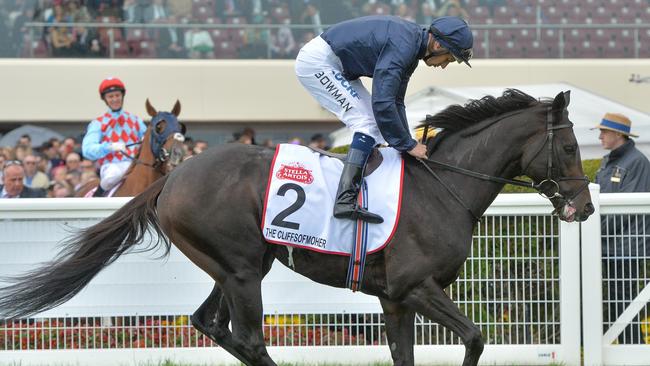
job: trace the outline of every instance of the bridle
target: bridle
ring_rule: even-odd
[[[132,156],[125,152],[121,153],[136,164],[140,164],[151,168],[155,170],[159,170],[162,174],[166,173],[160,169],[166,163],[172,159],[171,165],[176,165],[173,161],[182,159],[183,158],[175,155],[173,148],[170,152],[164,146],[168,138],[172,136],[174,140],[181,142],[185,140],[183,133],[184,129],[183,125],[177,121],[174,115],[162,111],[152,118],[150,132],[150,146],[155,159],[153,163],[144,162],[136,156]],[[167,121],[165,128],[161,133],[156,133],[156,125],[162,121]],[[175,121],[169,121],[164,118],[165,114],[172,116]],[[125,145],[129,147],[142,144],[141,141]],[[180,126],[180,132],[175,128]]]
[[[155,157],[154,163],[148,163],[141,160],[136,156],[133,156],[125,152],[120,153],[125,156],[136,164],[144,165],[153,169],[158,169],[171,158],[172,153],[165,148],[165,147],[161,145],[156,155],[156,151],[152,151]],[[183,142],[185,137],[180,133],[175,133],[174,138],[175,140]],[[130,147],[143,144],[141,142],[134,142],[136,143],[127,144],[126,147]],[[153,139],[153,133],[152,136]]]
[[[558,199],[562,200],[564,204],[557,207],[562,207],[570,202],[588,187],[589,181],[588,176],[578,177],[553,177],[554,145],[554,131],[574,126],[571,122],[557,125],[553,125],[553,112],[552,107],[548,106],[547,112],[546,135],[539,148],[522,172],[526,173],[531,164],[543,150],[547,146],[547,170],[546,177],[538,183],[534,181],[526,181],[515,179],[510,179],[488,175],[434,160],[428,159],[418,159],[427,171],[437,179],[445,188],[472,216],[477,221],[481,220],[462,199],[454,189],[448,185],[431,169],[430,165],[479,179],[502,184],[508,184],[535,189],[540,195],[549,200]],[[559,182],[572,180],[581,180],[586,182],[568,198],[560,192]],[[522,112],[521,110],[513,113],[508,113],[492,122],[495,123],[511,116]],[[422,140],[426,145],[427,133],[427,127],[425,127]],[[558,209],[554,209],[553,214],[558,214]]]

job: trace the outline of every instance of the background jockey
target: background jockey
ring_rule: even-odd
[[[426,146],[411,138],[405,111],[404,98],[410,77],[421,59],[428,66],[445,68],[451,61],[464,62],[469,66],[469,61],[472,56],[473,37],[467,22],[457,17],[443,17],[435,19],[429,28],[425,29],[414,23],[392,16],[367,16],[336,24],[306,44],[298,54],[295,67],[296,73],[300,81],[322,106],[333,113],[354,132],[353,138],[339,183],[333,217],[365,220],[371,223],[380,223],[384,220],[378,215],[371,213],[356,204],[366,162],[375,144],[385,143],[394,148],[418,158],[427,158]],[[372,97],[358,78],[362,76],[373,77]]]
[[[109,108],[107,112],[90,122],[83,140],[82,147],[83,156],[87,159],[97,160],[100,170],[100,183],[94,196],[102,196],[104,192],[114,187],[122,178],[131,163],[131,158],[138,153],[139,145],[133,145],[141,141],[146,130],[146,126],[141,118],[122,109],[126,90],[122,81],[111,77],[102,81],[99,87],[100,98],[104,101]]]

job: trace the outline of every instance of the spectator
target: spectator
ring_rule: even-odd
[[[161,58],[184,58],[184,49],[181,42],[182,41],[179,36],[177,28],[169,27],[169,28],[160,28],[157,44],[157,49],[158,53]],[[172,15],[167,18],[167,22],[170,24],[177,24],[177,17]]]
[[[3,176],[2,185],[0,185],[0,198],[38,198],[45,197],[45,191],[37,189],[33,189],[25,186],[23,182],[25,173],[21,161],[6,161],[3,170]]]
[[[81,187],[85,186],[88,182],[96,180],[98,180],[98,176],[94,170],[84,170],[81,174],[79,186],[79,188],[75,188],[75,192],[76,191]]]
[[[23,159],[24,175],[24,183],[26,187],[46,190],[49,186],[49,180],[48,176],[44,173],[38,170],[37,163],[38,163],[38,159],[36,155],[30,154]]]
[[[618,215],[603,215],[601,219],[603,262],[603,277],[608,285],[603,294],[605,299],[604,314],[604,321],[613,323],[637,295],[639,291],[639,268],[643,268],[644,262],[639,260],[638,256],[643,253],[650,253],[650,240],[645,239],[650,233],[650,215],[640,215],[636,218],[629,219]],[[596,175],[596,183],[600,184],[601,193],[638,192],[650,192],[650,161],[635,146],[635,142],[629,137],[639,137],[631,132],[631,121],[623,114],[607,113],[596,128],[600,130],[599,138],[604,149],[611,151],[603,159]],[[635,324],[626,328],[618,337],[619,344],[627,343],[642,344],[639,327]],[[645,223],[637,227],[637,223]]]
[[[81,178],[81,171],[77,170],[69,170],[66,175],[65,178],[65,182],[69,184],[72,189],[72,192],[74,192],[80,188]]]
[[[250,136],[245,134],[239,133],[235,133],[234,135],[233,133],[234,141],[234,142],[250,145],[252,144],[252,140]]]
[[[82,172],[86,172],[88,171],[95,172],[96,170],[95,164],[90,160],[82,160],[80,163],[80,168]]]
[[[26,156],[32,153],[32,150],[30,146],[26,145],[19,145],[21,144],[17,145],[14,151],[14,155],[17,161],[18,160],[23,161]]]
[[[29,134],[23,134],[19,139],[17,145],[19,146],[23,146],[27,147],[31,149],[32,145],[31,140],[31,138]]]
[[[124,21],[130,23],[146,23],[151,21],[153,16],[152,11],[151,4],[152,6],[152,0],[125,0],[123,6],[123,13]]]
[[[403,2],[397,5],[396,6],[395,15],[403,19],[413,22],[417,21],[416,20],[412,10],[410,9],[408,5]]]
[[[316,134],[311,137],[309,144],[307,146],[323,150],[328,150],[328,146],[327,139],[321,134]]]
[[[76,25],[73,29],[72,35],[71,56],[76,57],[98,57],[97,53],[101,53],[101,48],[99,40],[94,32],[87,28],[79,25]]]
[[[171,1],[168,1],[167,6],[168,7],[170,16],[172,15],[178,18],[188,18],[192,16],[192,0],[175,0]]]
[[[193,59],[198,59],[203,58],[210,59],[214,58],[214,44],[212,38],[207,30],[196,27],[185,33],[185,46],[188,52],[188,56]]]
[[[105,16],[118,18],[123,20],[121,11],[125,1],[123,0],[86,0],[85,3],[92,17]]]
[[[284,24],[276,32],[272,33],[270,45],[271,55],[272,58],[283,59],[296,57],[295,56],[296,43],[294,39],[293,34],[289,26],[290,22],[290,19],[286,19]]]
[[[166,22],[169,15],[169,12],[163,2],[163,0],[153,0],[144,10],[144,23],[162,23]]]
[[[202,140],[197,140],[194,145],[193,151],[194,155],[197,155],[201,153],[206,150],[207,150],[208,146],[208,144],[206,141]]]
[[[74,152],[75,148],[75,141],[72,137],[68,137],[63,140],[63,141],[59,147],[59,156],[65,161],[69,153]]]
[[[420,11],[417,15],[416,21],[417,19],[418,24],[428,24],[432,23],[435,18],[435,5],[432,6],[431,2],[426,1],[422,3],[420,7]]]
[[[315,34],[312,32],[309,31],[302,34],[300,41],[297,48],[300,49],[310,41],[315,38]]]
[[[453,61],[468,63],[472,55],[473,37],[467,22],[455,17],[444,17],[435,19],[427,31],[417,24],[396,17],[376,16],[355,19],[336,24],[307,44],[299,51],[295,67],[296,75],[302,84],[322,106],[332,112],[352,130],[354,134],[340,180],[333,213],[336,218],[358,219],[373,223],[383,223],[383,218],[360,207],[357,202],[366,163],[374,146],[385,141],[389,146],[418,158],[427,158],[427,147],[413,138],[409,131],[404,102],[404,98],[410,78],[421,60],[428,66],[445,68]],[[359,79],[363,76],[374,78],[372,97]]]
[[[251,142],[251,144],[255,145],[256,144],[255,137],[256,134],[253,128],[247,127],[242,131],[242,135],[248,136],[250,138]]]
[[[437,12],[437,16],[450,16],[459,17],[463,19],[469,19],[469,15],[465,9],[461,5],[459,0],[447,0]]]
[[[80,4],[79,0],[68,0],[67,5],[67,13],[71,21],[75,23],[79,23],[90,22],[91,18],[88,10],[86,6]]]
[[[5,164],[5,162],[9,160],[8,158],[2,150],[0,150],[0,181],[2,181],[3,176],[3,172]]]
[[[287,143],[297,145],[304,145],[304,144],[303,140],[299,137],[293,137],[289,139]]]
[[[47,29],[46,32],[47,32],[53,56],[56,57],[69,57],[72,53],[72,43],[73,39],[70,28],[66,26],[55,26]],[[67,23],[71,22],[71,19],[63,6],[62,1],[58,0],[53,4],[52,11],[47,16],[47,23]]]
[[[71,186],[68,182],[64,181],[55,181],[52,186],[51,190],[48,193],[48,197],[53,198],[64,198],[73,197],[74,192]]]
[[[61,166],[54,167],[51,172],[51,177],[52,177],[51,181],[64,181],[66,178],[67,173],[67,169],[65,165],[61,165]]]
[[[79,154],[75,152],[70,152],[72,153],[67,154],[65,161],[66,169],[67,167],[68,172],[74,171],[81,172],[81,158]]]
[[[31,7],[26,7],[14,20],[13,25],[11,31],[11,41],[13,49],[13,54],[16,56],[21,56],[24,46],[25,39],[29,36],[29,30],[24,24],[34,20],[34,9]]]
[[[322,23],[321,22],[320,13],[317,7],[312,3],[308,2],[300,18],[301,24],[308,24],[313,25],[313,33],[317,35],[321,34],[323,31]]]
[[[97,160],[100,170],[100,184],[93,196],[102,196],[104,192],[109,190],[119,183],[131,163],[129,156],[137,156],[137,148],[134,144],[140,143],[146,130],[146,126],[140,117],[123,110],[124,97],[126,92],[125,86],[122,81],[116,78],[109,77],[101,82],[99,89],[100,97],[108,107],[109,110],[89,123],[82,145],[83,156],[88,159]]]
[[[46,166],[45,173],[49,175],[53,167],[59,166],[64,164],[64,161],[59,157],[57,149],[57,144],[52,140],[44,142],[41,146],[40,151],[45,157],[44,163]]]

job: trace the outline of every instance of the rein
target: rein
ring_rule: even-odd
[[[499,177],[477,172],[427,158],[426,159],[416,158],[432,176],[441,183],[446,190],[465,208],[476,221],[481,220],[462,199],[458,193],[438,176],[429,165],[432,165],[445,170],[451,171],[478,179],[503,184],[508,184],[535,189],[540,195],[549,200],[558,198],[563,200],[565,204],[570,202],[582,192],[588,186],[589,182],[588,177],[562,177],[552,178],[554,151],[553,143],[554,139],[554,131],[566,128],[571,128],[574,124],[568,123],[554,126],[552,118],[552,109],[548,106],[547,113],[547,133],[545,138],[540,147],[524,170],[525,173],[532,162],[542,152],[544,147],[548,145],[547,152],[547,171],[546,178],[539,183],[532,181],[526,181]],[[559,182],[570,180],[582,180],[586,182],[568,199],[560,193]],[[496,120],[495,123],[512,115],[512,113]],[[425,130],[423,137],[423,142],[426,142],[427,135]],[[553,214],[557,214],[558,209],[554,209]]]
[[[134,162],[135,164],[139,164],[155,169],[159,166],[158,162],[157,158],[154,164],[148,163],[143,161],[139,159],[135,156],[133,156],[125,152],[121,152],[122,156],[123,155]],[[129,147],[130,147],[143,144],[141,143],[143,142],[134,142],[136,143],[131,143],[124,146]]]

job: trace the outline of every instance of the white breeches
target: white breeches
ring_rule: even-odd
[[[106,191],[108,191],[118,184],[131,164],[131,161],[120,161],[122,162],[105,163],[101,166],[100,171],[100,184],[102,188]]]
[[[375,121],[371,101],[371,96],[360,80],[349,81],[343,77],[341,61],[334,53],[329,45],[319,36],[313,39],[300,49],[295,66],[296,75],[302,84],[320,104],[324,108],[333,113],[349,128],[354,132],[361,132],[374,138],[377,143],[385,143]]]

